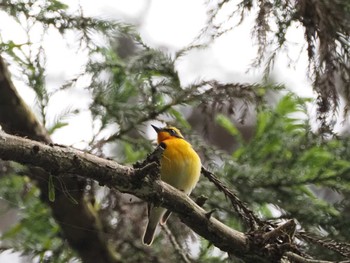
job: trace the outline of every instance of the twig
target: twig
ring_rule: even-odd
[[[165,149],[165,145],[164,145],[161,143],[152,153],[148,154],[148,155],[144,161],[135,163],[133,166],[135,169],[139,169],[144,167],[153,162],[159,164],[160,158],[162,154]]]
[[[326,241],[319,237],[313,237],[310,235],[304,232],[300,232],[296,235],[300,238],[311,243],[313,243],[321,246],[328,249],[336,252],[345,257],[350,258],[350,244],[346,243],[337,242],[333,241]]]
[[[273,230],[264,234],[263,235],[264,243],[268,243],[280,237],[288,237],[289,240],[292,240],[295,232],[296,226],[296,224],[294,220],[292,219],[283,224],[279,226]]]
[[[188,255],[180,245],[171,231],[165,224],[161,226],[167,236],[172,244],[175,250],[182,262],[187,263],[191,263],[193,262],[189,259]]]
[[[291,262],[298,263],[350,263],[350,260],[342,261],[329,261],[313,259],[303,257],[292,252],[287,252],[283,255],[289,259],[293,261]]]
[[[201,171],[203,175],[211,181],[218,189],[224,193],[226,197],[230,200],[233,207],[237,213],[241,218],[246,225],[250,227],[251,230],[255,230],[264,225],[262,221],[239,199],[235,193],[234,193],[217,178],[214,174],[209,171],[204,167],[203,166]]]

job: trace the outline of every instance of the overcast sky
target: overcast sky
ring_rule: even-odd
[[[208,9],[203,0],[130,0],[126,1],[116,0],[112,1],[106,0],[95,1],[87,0],[73,2],[72,10],[76,10],[78,3],[83,7],[84,14],[126,22],[135,24],[144,40],[151,46],[159,48],[171,54],[189,44],[198,34],[206,22],[206,13]],[[254,22],[254,16],[249,16],[243,24],[215,41],[208,49],[193,51],[178,61],[177,66],[183,86],[198,79],[214,79],[232,82],[259,82],[262,77],[262,70],[258,69],[247,71],[253,61],[257,49],[252,40],[251,29]],[[82,66],[86,61],[86,54],[76,52],[77,45],[75,36],[68,36],[69,44],[55,31],[51,30],[49,35],[45,39],[44,47],[47,54],[47,73],[48,89],[58,89],[67,79],[73,78],[82,71]],[[276,65],[272,75],[274,81],[285,84],[287,88],[291,89],[305,96],[312,96],[310,81],[306,78],[307,62],[306,54],[300,55],[299,51],[303,44],[303,31],[296,27],[288,31],[287,38],[292,44],[288,54],[290,59],[297,61],[294,67],[287,67],[288,61],[286,56],[277,57]],[[70,125],[58,131],[53,137],[56,142],[82,148],[87,145],[80,142],[88,140],[92,135],[90,115],[88,111],[82,111],[79,115],[70,120]],[[62,92],[53,97],[47,114],[53,119],[57,113],[57,106],[62,112],[66,108],[88,105],[89,99],[83,92],[69,94]],[[8,19],[2,23],[1,32],[5,40],[11,38],[20,43],[25,41],[22,31]],[[31,106],[35,105],[35,95],[29,88],[24,86],[20,81],[16,81],[16,85],[26,102]],[[226,8],[227,12],[222,12],[221,19],[225,20],[227,15],[233,10],[235,1],[231,1],[231,5]],[[40,42],[40,35],[33,31],[32,40]],[[72,5],[72,1],[64,1],[68,4]],[[85,130],[83,134],[76,130]],[[237,22],[237,18],[231,22]]]

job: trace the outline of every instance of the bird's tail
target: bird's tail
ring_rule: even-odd
[[[143,238],[143,243],[146,245],[150,246],[153,242],[157,226],[158,226],[158,223],[163,216],[166,211],[166,209],[159,207],[154,207],[149,210],[149,219]]]
[[[162,225],[166,224],[166,222],[171,214],[172,212],[169,210],[167,210],[162,217],[160,223]]]

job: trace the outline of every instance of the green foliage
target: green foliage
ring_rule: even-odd
[[[213,252],[214,248],[211,244],[209,244],[207,240],[201,240],[201,245],[198,257],[198,262],[203,262],[218,263],[227,261],[227,258],[225,261],[226,256],[219,252],[216,254],[220,254],[216,256],[213,256]]]
[[[222,114],[218,114],[216,117],[216,119],[217,123],[227,131],[233,136],[234,136],[236,140],[240,143],[243,143],[243,139],[239,131],[231,121],[231,120],[224,115]]]
[[[343,197],[349,194],[350,184],[349,174],[350,168],[348,144],[349,146],[349,138],[334,138],[327,140],[321,139],[310,131],[305,106],[305,100],[299,98],[292,94],[288,94],[282,98],[275,108],[266,107],[259,111],[257,118],[257,124],[254,137],[235,151],[233,155],[233,161],[225,164],[225,179],[233,185],[241,198],[267,219],[290,218],[296,218],[305,230],[339,240],[349,240],[350,236],[348,220],[342,221],[349,208],[349,204]],[[321,189],[329,191],[337,201],[333,202],[317,197]],[[270,207],[274,207],[278,210],[274,212]]]
[[[139,144],[130,143],[125,141],[124,143],[123,141],[122,148],[123,151],[122,156],[124,157],[122,161],[124,163],[128,164],[132,164],[146,157],[149,152],[145,150],[145,147],[143,147]],[[148,147],[146,147],[150,149],[152,148]]]
[[[68,108],[57,114],[56,115],[52,122],[47,125],[47,130],[50,135],[51,135],[58,130],[69,125],[68,119],[73,116],[79,113],[80,112],[78,109]]]
[[[62,239],[60,235],[60,231],[58,226],[51,217],[49,208],[40,201],[39,194],[39,190],[29,182],[27,178],[23,176],[8,175],[0,178],[1,187],[0,192],[1,199],[9,205],[6,210],[0,213],[4,213],[9,209],[13,209],[18,210],[18,214],[19,218],[9,230],[2,234],[1,241],[7,246],[14,250],[35,258],[37,262],[66,262],[70,259],[76,257],[73,253]]]
[[[324,140],[311,131],[305,104],[311,100],[300,98],[291,93],[284,95],[275,107],[267,106],[263,101],[269,90],[281,90],[280,86],[254,84],[224,83],[214,80],[202,80],[183,87],[176,68],[176,61],[196,46],[187,47],[177,52],[176,57],[146,45],[132,27],[118,22],[85,17],[80,9],[77,14],[68,11],[68,6],[58,0],[22,1],[11,0],[1,2],[2,11],[21,24],[25,21],[31,24],[27,29],[27,41],[18,44],[11,40],[0,43],[0,49],[20,68],[25,84],[35,92],[42,120],[51,134],[68,125],[68,118],[84,109],[59,109],[54,121],[48,120],[47,111],[52,95],[62,90],[70,91],[82,77],[92,80],[87,84],[91,103],[88,108],[94,121],[98,126],[87,150],[102,156],[110,156],[124,164],[131,164],[145,157],[154,148],[144,134],[150,121],[173,122],[185,130],[184,134],[191,134],[191,123],[185,116],[185,110],[197,108],[204,120],[201,126],[205,127],[215,121],[240,143],[234,152],[226,153],[217,149],[206,140],[205,136],[187,136],[202,155],[204,164],[214,160],[216,172],[224,183],[237,191],[239,197],[264,219],[296,218],[305,230],[342,241],[350,240],[349,210],[350,206],[350,141],[347,137]],[[61,236],[58,226],[52,219],[48,208],[40,202],[38,190],[24,178],[8,174],[0,179],[0,196],[20,210],[20,220],[1,238],[14,250],[35,256],[41,261],[66,262],[76,257]],[[110,190],[103,189],[91,183],[85,188],[88,197],[98,204],[96,211],[117,252],[123,256],[124,262],[168,262],[175,258],[178,252],[165,235],[158,236],[152,249],[147,249],[139,245],[146,212],[144,204]],[[47,36],[48,28],[55,29],[64,36],[69,32],[78,33],[81,48],[87,49],[89,60],[81,75],[55,90],[49,90],[46,81],[46,55],[41,43],[34,45],[30,39],[32,25],[40,26],[42,37]],[[210,183],[202,178],[192,196],[208,195],[209,199],[203,208],[209,210],[216,209],[213,215],[235,229],[245,231],[245,227],[237,216],[228,200]],[[280,48],[285,42],[285,32],[293,20],[301,17],[280,8],[290,5],[283,1],[276,1],[265,7],[266,14],[260,13],[259,23],[256,28],[259,38],[261,61],[265,59],[267,24],[266,18],[274,8],[286,16],[276,16],[278,28],[276,42]],[[241,105],[242,119],[251,107],[255,107],[257,112],[254,136],[248,141],[243,140],[244,136],[231,120],[232,115],[238,115],[237,105]],[[221,262],[228,260],[226,255],[218,252],[204,240],[199,240],[199,254],[194,260],[201,262]],[[188,241],[188,231],[173,217],[169,221],[174,236],[186,248],[179,252],[188,254],[192,240]],[[55,201],[54,177],[50,177],[48,184],[50,201]],[[256,1],[242,1],[239,7],[242,11],[251,9]],[[334,196],[333,202],[320,198],[320,190],[326,190]],[[119,50],[126,39],[133,50],[126,55]],[[329,60],[321,62],[313,72],[322,72]],[[316,39],[316,35],[311,35],[311,39],[307,39],[309,47]],[[64,189],[65,194],[77,203],[68,189]],[[335,98],[333,87],[325,92]],[[13,164],[16,175],[24,172]],[[275,54],[267,62],[268,73]],[[100,43],[94,38],[97,34],[104,40]],[[315,248],[316,254],[324,253],[323,249]],[[326,1],[319,1],[322,8],[326,6]]]
[[[350,73],[348,62],[350,54],[349,39],[350,34],[349,1],[338,0],[334,1],[310,1],[306,0],[294,1],[281,0],[275,1],[242,0],[236,4],[231,0],[221,0],[213,4],[209,12],[209,19],[206,28],[202,32],[210,42],[233,29],[251,18],[255,17],[255,23],[251,27],[253,36],[258,47],[258,52],[253,66],[263,66],[265,70],[265,78],[269,78],[270,73],[274,68],[274,64],[278,57],[291,47],[298,48],[293,41],[289,40],[288,34],[298,28],[302,28],[305,42],[299,43],[301,55],[308,58],[308,75],[312,80],[313,89],[317,95],[318,116],[324,132],[333,128],[328,117],[341,108],[347,115],[350,103],[350,90],[349,81]],[[338,101],[341,96],[346,100],[346,107],[342,106]],[[291,65],[295,65],[297,60],[287,56]]]
[[[122,136],[129,132],[136,126],[163,113],[171,108],[172,104],[168,102],[175,98],[175,94],[184,92],[179,84],[178,76],[174,68],[174,61],[163,53],[145,46],[142,46],[133,57],[127,60],[120,58],[117,53],[111,50],[101,49],[92,52],[103,56],[103,62],[99,62],[101,56],[97,56],[99,61],[92,60],[88,66],[88,70],[92,75],[93,80],[90,86],[94,99],[91,109],[95,117],[101,118],[103,129],[109,122],[118,123],[119,127],[118,137]],[[181,102],[179,101],[172,101],[173,106]],[[103,74],[109,76],[107,79],[103,78]],[[177,114],[174,110],[171,114]]]

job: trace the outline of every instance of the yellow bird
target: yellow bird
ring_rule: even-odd
[[[177,128],[168,126],[163,128],[159,128],[152,125],[157,133],[158,139],[158,144],[164,144],[165,149],[160,160],[160,168],[161,180],[180,190],[189,195],[196,185],[200,176],[201,166],[201,162],[199,157],[192,147],[191,144],[186,141],[181,133]],[[155,207],[151,204],[148,211],[148,224],[143,237],[143,243],[147,245],[151,245],[153,241],[156,229],[159,223],[163,225],[169,217],[171,212],[161,207]]]

